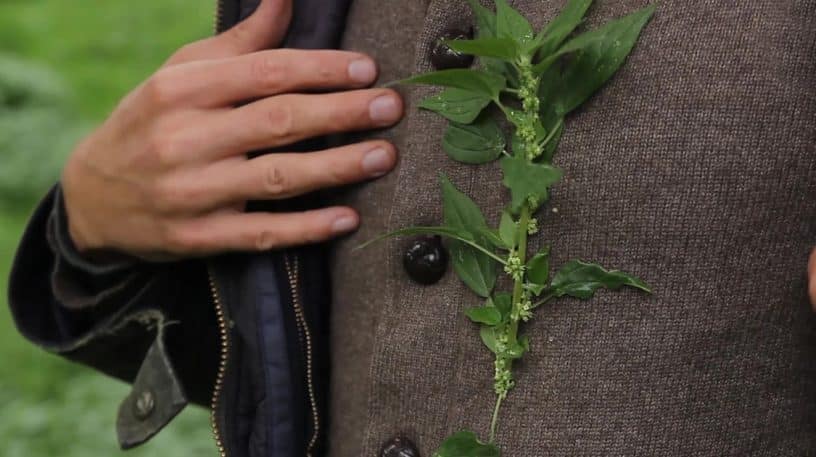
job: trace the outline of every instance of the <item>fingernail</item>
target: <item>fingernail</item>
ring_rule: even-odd
[[[364,157],[362,161],[362,167],[365,172],[372,176],[381,176],[392,169],[393,161],[391,155],[389,152],[382,148],[377,148],[368,152]]]
[[[360,83],[368,83],[373,82],[376,77],[376,67],[372,61],[368,59],[359,59],[350,63],[348,69],[348,76],[354,81]]]
[[[357,226],[357,218],[350,216],[342,216],[335,220],[332,226],[333,232],[338,233],[345,233],[354,230]]]
[[[370,116],[373,121],[381,123],[388,123],[395,122],[401,114],[397,100],[394,95],[384,95],[373,100],[369,106]]]

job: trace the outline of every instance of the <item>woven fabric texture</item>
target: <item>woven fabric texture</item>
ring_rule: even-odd
[[[552,243],[554,268],[576,257],[638,274],[655,288],[652,296],[632,291],[599,293],[591,302],[563,299],[538,310],[524,332],[531,337],[531,352],[517,368],[517,384],[504,405],[498,439],[506,457],[554,456],[659,455],[696,456],[733,455],[789,456],[816,455],[816,323],[806,296],[806,261],[816,237],[816,4],[814,0],[663,0],[626,64],[601,93],[568,118],[564,138],[554,160],[567,176],[556,187],[533,244]],[[405,240],[386,241],[362,252],[352,247],[386,230],[441,221],[438,176],[442,171],[477,202],[494,224],[508,198],[497,166],[468,167],[449,160],[439,146],[445,121],[414,106],[431,89],[406,89],[408,119],[384,135],[394,141],[402,154],[399,169],[383,181],[346,190],[339,200],[361,209],[363,230],[339,244],[332,266],[334,281],[330,455],[338,457],[376,456],[382,442],[398,434],[412,439],[427,457],[449,432],[468,427],[485,437],[492,409],[492,358],[461,311],[480,302],[450,271],[439,284],[427,287],[412,284],[400,266]],[[464,0],[356,0],[349,19],[344,47],[371,53],[383,66],[383,82],[429,69],[428,50],[443,30],[473,23]],[[597,0],[588,17],[590,27],[644,6],[646,0]],[[555,16],[564,0],[520,0],[511,2],[538,26]]]

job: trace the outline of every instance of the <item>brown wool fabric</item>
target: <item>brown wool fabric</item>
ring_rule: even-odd
[[[531,337],[532,349],[517,370],[517,385],[504,405],[498,438],[505,456],[706,455],[816,456],[816,322],[807,301],[805,267],[816,235],[816,0],[715,1],[711,0],[663,0],[627,63],[603,91],[570,117],[555,162],[567,176],[554,190],[550,209],[539,217],[540,232],[532,244],[552,243],[554,268],[575,257],[638,274],[655,288],[652,297],[635,291],[603,292],[589,302],[563,299],[537,310],[535,320],[523,330]],[[405,240],[387,241],[361,252],[351,248],[383,231],[441,221],[438,176],[442,171],[481,206],[493,224],[508,198],[497,166],[468,167],[447,159],[439,145],[445,123],[439,116],[413,108],[429,88],[406,89],[409,117],[387,135],[401,150],[400,168],[382,181],[348,190],[340,199],[361,209],[364,224],[360,232],[340,243],[333,262],[334,283],[330,455],[337,457],[376,456],[382,442],[398,434],[409,437],[427,457],[448,433],[466,427],[485,437],[492,409],[492,359],[461,310],[480,303],[451,272],[434,287],[412,284],[400,266]],[[429,69],[428,50],[437,36],[452,26],[467,26],[473,21],[464,0],[355,0],[343,46],[371,53],[381,63],[384,82]],[[597,0],[587,21],[591,27],[646,5],[646,0]],[[538,26],[553,17],[565,1],[523,0],[511,2]]]

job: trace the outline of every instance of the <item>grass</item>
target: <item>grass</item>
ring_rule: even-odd
[[[206,36],[211,33],[213,3],[209,0],[144,0],[137,2],[118,0],[4,0],[0,5],[0,53],[50,68],[62,78],[73,93],[78,121],[99,123],[122,96],[155,70],[172,51],[186,42]],[[44,352],[21,338],[13,327],[5,301],[9,268],[26,220],[35,202],[26,200],[0,210],[0,368],[0,454],[7,457],[33,457],[57,455],[65,457],[121,455],[115,440],[115,420],[118,404],[128,391],[128,386]],[[155,439],[143,447],[127,454],[134,457],[165,455],[176,457],[216,455],[210,432],[207,411],[190,407]],[[3,151],[0,151],[0,168],[3,164]],[[68,151],[53,151],[62,155]]]

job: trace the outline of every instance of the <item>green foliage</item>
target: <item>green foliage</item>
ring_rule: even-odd
[[[451,122],[445,132],[442,142],[443,149],[452,159],[469,164],[483,164],[497,159],[505,149],[505,136],[494,119],[487,115],[481,115],[472,125],[456,122]]]
[[[497,264],[493,258],[465,244],[457,242],[451,242],[449,248],[454,269],[461,279],[467,285],[478,295],[487,298],[495,285],[498,274]],[[476,243],[482,246],[488,246],[489,243],[479,231],[488,228],[484,218],[478,207],[471,199],[461,192],[446,178],[442,176],[441,181],[442,187],[444,224],[449,227],[475,232]]]
[[[556,66],[549,66],[547,71],[542,73],[539,96],[557,115],[562,116],[572,111],[583,103],[595,92],[619,69],[634,46],[642,29],[654,13],[655,7],[651,5],[625,17],[611,22],[593,31],[575,38],[572,45],[568,42],[565,46],[574,47],[576,51],[563,69]]]
[[[463,431],[455,434],[446,439],[445,441],[433,455],[433,457],[498,457],[500,454],[498,449],[494,445],[481,443],[478,439],[475,433],[468,431]]]
[[[504,77],[493,73],[480,70],[466,69],[449,69],[418,75],[399,81],[404,84],[426,84],[459,89],[482,95],[491,99],[495,99],[506,86],[506,82]]]
[[[413,76],[401,82],[412,84],[431,84],[448,89],[423,101],[419,107],[439,113],[450,121],[441,145],[452,159],[469,164],[484,164],[501,157],[502,183],[510,192],[510,208],[502,213],[498,228],[489,228],[479,207],[446,178],[442,179],[444,226],[432,229],[450,238],[454,268],[462,281],[481,297],[488,298],[483,306],[464,310],[466,316],[479,326],[479,336],[494,356],[494,391],[497,399],[491,422],[488,445],[479,441],[475,433],[468,431],[456,432],[442,443],[434,457],[499,456],[499,449],[493,446],[501,403],[515,384],[512,371],[513,362],[529,351],[529,337],[519,335],[520,324],[530,320],[536,307],[564,295],[588,300],[600,288],[616,289],[626,286],[650,292],[646,283],[629,274],[578,261],[569,262],[550,278],[550,247],[544,248],[527,261],[527,237],[539,230],[534,214],[549,199],[549,189],[561,179],[563,172],[550,163],[564,130],[564,116],[584,102],[610,78],[622,64],[654,11],[653,5],[589,32],[568,38],[581,23],[592,0],[569,0],[562,13],[535,35],[530,23],[504,0],[495,0],[495,14],[475,0],[469,0],[479,26],[475,40],[451,40],[447,45],[456,51],[480,57],[481,69],[448,70]],[[505,150],[506,136],[485,109],[493,103],[511,124],[512,155]],[[513,286],[512,292],[493,292],[497,279],[497,265],[502,265]],[[430,228],[412,228],[385,235],[406,234]],[[544,298],[534,304],[531,299],[545,292]],[[508,256],[502,261],[497,251]]]
[[[616,270],[609,271],[596,264],[588,263],[577,260],[573,260],[564,265],[555,275],[549,289],[554,298],[566,295],[583,299],[591,298],[597,289],[605,288],[614,290],[626,285],[647,292],[651,292],[649,286],[641,280],[627,273]]]
[[[426,99],[421,102],[419,107],[425,109],[435,112],[454,122],[464,124],[468,124],[474,121],[486,106],[491,102],[491,98],[482,94],[468,90],[453,88],[449,88],[437,95]]]
[[[0,53],[0,149],[2,164],[0,168],[0,203],[7,207],[19,201],[28,202],[41,195],[53,184],[61,169],[63,161],[71,147],[85,131],[85,127],[71,116],[71,99],[70,92],[58,76],[46,68],[24,62]]]
[[[34,201],[57,177],[64,157],[89,126],[100,122],[119,99],[153,71],[181,44],[212,33],[212,3],[183,0],[145,0],[136,4],[118,1],[88,0],[80,4],[62,0],[0,1],[0,41],[4,55],[0,56],[0,232],[0,357],[0,437],[3,457],[61,456],[73,457],[126,455],[117,448],[114,428],[117,408],[129,389],[125,384],[48,354],[23,339],[15,329],[5,302],[9,269],[21,233]],[[133,457],[160,455],[179,456],[216,456],[207,411],[191,406],[146,446],[126,453]]]
[[[501,165],[504,175],[503,184],[510,189],[512,198],[511,205],[512,210],[517,213],[525,205],[533,201],[537,202],[534,207],[548,199],[548,189],[562,177],[562,171],[548,164],[542,164],[530,162],[522,156],[515,155],[501,160]]]

